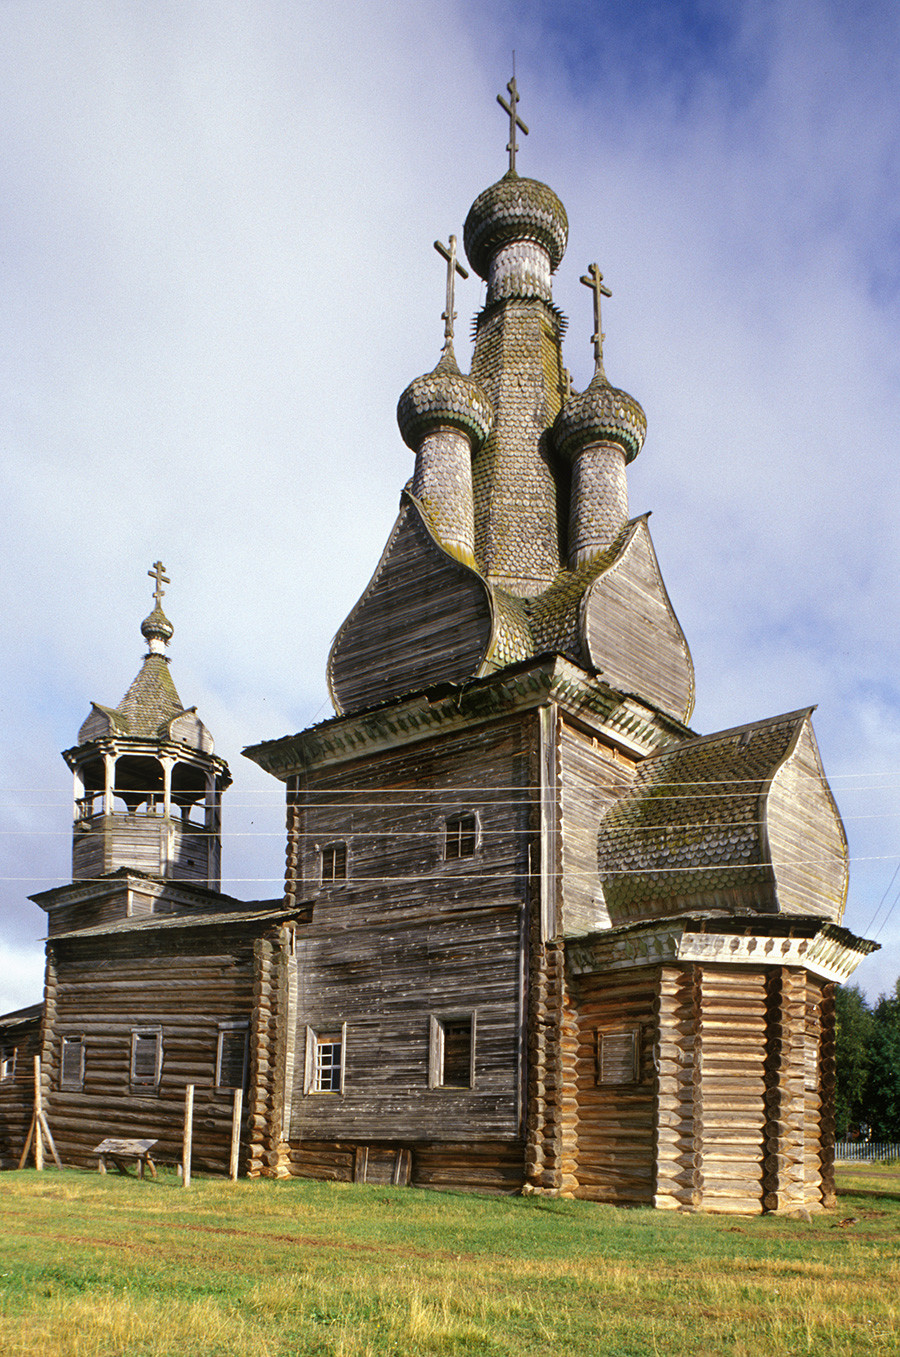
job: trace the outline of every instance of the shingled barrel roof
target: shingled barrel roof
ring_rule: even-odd
[[[632,788],[610,809],[600,822],[598,864],[606,902],[613,924],[701,907],[735,913],[747,910],[788,913],[816,912],[840,922],[847,885],[847,848],[843,828],[824,776],[810,722],[811,708],[684,742],[647,758],[637,770]]]

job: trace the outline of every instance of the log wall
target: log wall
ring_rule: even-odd
[[[651,1204],[654,1196],[654,1003],[658,980],[657,968],[647,968],[584,978],[577,984],[578,1044],[576,1070],[577,1108],[577,1197],[623,1204]],[[633,1078],[625,1082],[601,1082],[598,1054],[601,1037],[634,1032],[637,1052]]]
[[[16,1020],[15,1014],[0,1020],[0,1056],[14,1059],[14,1071],[11,1077],[0,1078],[0,1169],[16,1168],[24,1146],[34,1109],[34,1057],[41,1054],[41,1026],[42,1016],[40,1006],[26,1011]]]
[[[253,936],[248,929],[188,929],[63,940],[50,944],[43,1060],[46,1111],[58,1150],[64,1162],[94,1167],[93,1147],[107,1136],[158,1139],[155,1154],[163,1163],[180,1161],[185,1085],[194,1083],[194,1166],[199,1170],[227,1172],[230,1147],[232,1094],[215,1086],[219,1023],[249,1020],[253,1003]],[[163,1043],[160,1081],[154,1089],[131,1085],[131,1042],[134,1029],[158,1029]],[[84,1037],[84,1079],[82,1089],[62,1088],[60,1064],[63,1036]]]

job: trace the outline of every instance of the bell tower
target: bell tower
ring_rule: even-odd
[[[117,708],[95,704],[79,731],[78,744],[62,754],[74,775],[73,880],[90,880],[126,868],[173,881],[192,882],[218,891],[221,880],[221,794],[232,782],[226,762],[214,754],[213,740],[194,708],[185,708],[172,680],[166,650],[174,630],[162,608],[163,584],[171,583],[158,560],[148,573],[155,582],[153,609],[140,626],[148,647],[140,670]]]

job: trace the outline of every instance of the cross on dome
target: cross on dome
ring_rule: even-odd
[[[446,297],[446,310],[441,314],[445,322],[444,337],[444,350],[452,346],[453,336],[453,323],[456,318],[456,313],[454,309],[454,297],[455,275],[459,274],[464,280],[468,278],[468,271],[457,261],[457,238],[452,233],[449,237],[449,245],[445,246],[439,241],[434,241],[434,248],[447,262]]]
[[[167,584],[171,583],[170,578],[166,576],[164,565],[158,560],[147,573],[149,577],[155,579],[156,587],[153,593],[153,597],[157,608],[161,609],[161,601],[166,591],[161,588],[162,584]]]
[[[593,290],[594,332],[591,338],[594,347],[595,365],[596,371],[603,372],[602,344],[604,337],[601,327],[601,296],[611,297],[611,291],[603,284],[603,276],[596,263],[591,263],[588,267],[588,274],[579,278],[582,284]]]
[[[516,110],[519,99],[515,75],[514,73],[511,81],[506,85],[510,96],[509,103],[498,93],[497,101],[509,116],[510,122],[510,136],[507,148],[510,157],[509,170],[513,175],[516,171],[515,159],[518,148],[516,140],[516,130],[517,126],[527,136],[530,130],[517,114]]]

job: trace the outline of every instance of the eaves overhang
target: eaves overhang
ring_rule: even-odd
[[[802,967],[828,980],[844,983],[866,956],[881,948],[879,943],[860,937],[822,917],[774,915],[723,916],[696,914],[625,926],[566,942],[567,965],[573,975],[580,976],[658,964],[718,963],[723,965],[753,967],[773,965]]]
[[[245,748],[243,754],[283,782],[311,768],[339,764],[375,753],[485,723],[513,712],[539,708],[553,702],[570,715],[584,721],[623,751],[638,759],[672,742],[689,738],[694,732],[677,720],[645,704],[639,698],[616,691],[557,654],[528,661],[461,685],[445,683],[364,711],[331,719],[300,733]]]

